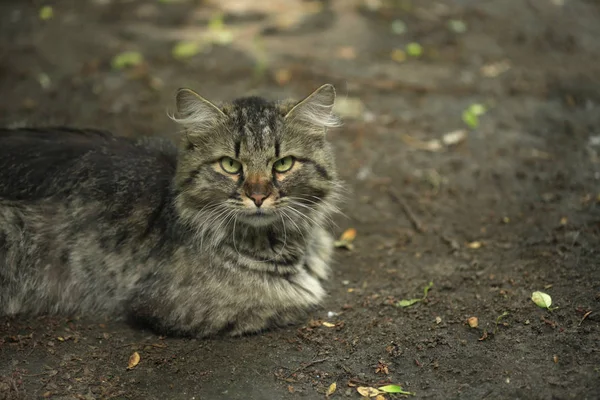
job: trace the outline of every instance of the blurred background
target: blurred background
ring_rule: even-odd
[[[336,381],[335,396],[360,397],[355,388],[393,382],[428,398],[599,398],[599,324],[599,308],[600,182],[600,3],[596,0],[219,0],[4,0],[0,2],[0,126],[57,125],[104,128],[125,136],[163,135],[177,140],[178,128],[168,118],[177,88],[188,87],[215,102],[252,94],[275,99],[302,98],[326,82],[337,86],[336,110],[344,119],[344,127],[330,131],[341,175],[350,193],[332,230],[336,236],[352,227],[357,233],[353,250],[339,249],[327,303],[306,324],[255,337],[194,342],[168,338],[164,347],[154,345],[159,339],[116,322],[54,319],[3,321],[0,345],[0,396],[82,396],[86,398],[187,398],[196,393],[208,398],[322,398]],[[546,290],[561,307],[551,314],[530,302],[532,290]],[[419,296],[430,280],[435,283],[426,300],[408,308],[396,307],[398,300]],[[126,359],[134,348],[143,352],[140,367],[125,374]],[[480,327],[471,329],[464,321],[478,315]],[[66,334],[82,340],[55,341]]]

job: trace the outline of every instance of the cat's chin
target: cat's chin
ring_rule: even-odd
[[[278,216],[274,213],[267,213],[261,212],[259,213],[252,213],[244,214],[239,217],[238,221],[242,222],[248,225],[255,227],[264,227],[272,225],[275,222],[279,220]]]

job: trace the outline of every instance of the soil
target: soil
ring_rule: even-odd
[[[600,399],[600,40],[600,3],[593,0],[326,1],[322,3],[282,0],[265,2],[233,1],[140,0],[42,1],[8,0],[0,2],[0,124],[4,126],[63,124],[104,128],[123,135],[179,135],[168,115],[177,88],[187,86],[216,101],[249,94],[298,98],[327,82],[336,84],[346,125],[330,132],[341,174],[349,189],[333,234],[356,228],[355,250],[336,249],[336,262],[323,307],[298,325],[240,338],[189,339],[160,336],[117,320],[98,319],[93,316],[0,318],[0,398],[105,399],[323,399],[332,382],[338,384],[330,398],[360,398],[357,387],[397,384],[422,399]],[[190,58],[176,60],[170,51],[177,42],[205,37],[208,31],[223,39]],[[115,69],[110,62],[122,51],[141,52],[145,61],[134,67]],[[488,110],[471,129],[460,118],[470,104],[483,104]],[[554,310],[541,309],[530,300],[534,290],[551,294]],[[466,140],[450,145],[432,141],[461,128],[467,130]],[[429,282],[434,282],[425,299],[408,307],[397,307],[401,299],[420,298]],[[413,41],[421,44],[422,55],[405,57],[400,51]],[[142,360],[128,371],[128,358],[137,350]],[[53,18],[40,19],[40,8],[51,4]],[[469,327],[468,318],[478,317],[478,327]],[[358,98],[364,108],[354,110]],[[386,393],[388,399],[405,397]]]

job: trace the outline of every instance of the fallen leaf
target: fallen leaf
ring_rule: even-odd
[[[487,330],[484,330],[482,337],[481,337],[477,340],[482,341],[483,341],[488,338],[488,334]]]
[[[483,105],[476,103],[469,105],[469,107],[463,111],[462,115],[462,119],[464,123],[472,129],[478,127],[479,123],[479,117],[484,114],[487,110]]]
[[[419,298],[412,298],[414,299],[410,299],[400,300],[397,304],[397,306],[402,307],[408,307],[416,303],[421,301],[421,299]]]
[[[397,302],[396,305],[398,307],[408,307],[418,302],[420,302],[426,299],[429,291],[433,286],[433,282],[429,282],[427,286],[424,287],[423,292],[424,294],[422,298],[404,299]]]
[[[442,322],[442,318],[438,316],[436,316],[435,320],[436,324],[440,324]]]
[[[352,243],[355,239],[357,235],[357,231],[353,228],[348,228],[350,229],[345,230],[340,237],[339,240],[335,241],[334,244],[335,247],[340,247],[345,248],[349,250],[353,250],[354,247]]]
[[[392,60],[397,62],[400,63],[404,62],[407,58],[406,52],[404,50],[398,49],[394,49],[391,53],[391,55],[390,56]]]
[[[456,130],[445,134],[442,138],[442,142],[447,146],[455,145],[460,143],[467,139],[468,133],[466,130],[462,129],[458,130]]]
[[[140,360],[140,356],[138,352],[134,352],[129,358],[127,370],[128,369],[130,370],[136,367],[139,364]]]
[[[336,390],[337,386],[336,381],[329,386],[327,390],[326,395],[328,397],[333,394]]]
[[[291,80],[292,76],[292,72],[288,69],[282,68],[276,71],[275,74],[274,78],[278,85],[283,85],[287,83]]]
[[[357,387],[357,392],[363,396],[368,397],[374,397],[382,393],[379,390],[372,387],[364,387],[360,386],[362,387]]]
[[[423,54],[423,49],[421,45],[420,44],[415,42],[412,42],[406,45],[406,53],[410,56],[414,57],[418,57]]]
[[[381,361],[379,361],[375,371],[376,374],[381,373],[388,375],[389,373],[389,369],[388,365]]]
[[[42,20],[48,20],[52,18],[54,14],[53,12],[53,8],[50,6],[43,6],[39,11],[39,18]]]
[[[472,328],[477,328],[478,326],[478,318],[476,317],[469,317],[467,321],[468,325]]]
[[[437,139],[426,141],[422,141],[411,136],[403,133],[401,137],[404,142],[413,147],[418,149],[430,151],[434,152],[441,151],[443,148],[441,141]]]
[[[127,51],[119,54],[115,56],[112,60],[111,64],[113,68],[117,70],[139,65],[143,62],[143,56],[141,53],[134,51]]]
[[[193,57],[201,52],[203,48],[202,44],[198,42],[188,41],[181,41],[174,46],[172,50],[172,56],[176,59],[181,60]]]
[[[562,217],[560,220],[560,225],[564,226],[567,225],[568,221],[567,217]]]
[[[322,324],[323,326],[331,328],[331,327],[335,327],[335,324],[328,322],[323,322]]]
[[[558,357],[559,356],[555,355],[553,357],[553,361],[556,365],[557,364],[559,360],[558,361]]]
[[[376,400],[386,400],[384,396],[381,394],[380,394],[376,396],[375,399]]]
[[[387,386],[379,387],[378,390],[388,393],[396,393],[408,395],[415,395],[415,393],[411,392],[404,391],[401,386],[397,385],[385,385]]]
[[[482,247],[482,242],[478,241],[474,241],[467,244],[467,247],[471,249],[478,249]]]
[[[539,307],[549,309],[552,303],[552,301],[551,297],[547,294],[539,291],[536,291],[532,293],[531,298],[534,303]]]

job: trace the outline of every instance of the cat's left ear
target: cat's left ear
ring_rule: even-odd
[[[177,122],[194,130],[213,126],[217,124],[225,118],[225,114],[215,105],[192,90],[183,88],[177,91],[176,101],[178,116],[172,118]]]
[[[340,119],[333,114],[333,109],[336,95],[335,88],[330,84],[325,84],[319,88],[292,108],[284,117],[286,121],[297,121],[320,128],[335,127],[341,125]],[[326,128],[321,131],[325,132]]]

